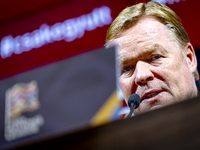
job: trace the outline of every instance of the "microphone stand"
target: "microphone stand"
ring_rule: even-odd
[[[133,112],[133,111],[135,108],[135,107],[134,103],[131,103],[130,110],[129,114],[124,118],[130,118],[132,116]]]

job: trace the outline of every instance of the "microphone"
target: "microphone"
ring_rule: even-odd
[[[128,101],[128,105],[130,109],[130,111],[128,115],[125,117],[127,118],[131,117],[132,114],[134,109],[135,109],[139,106],[140,102],[140,98],[138,94],[133,94],[129,97]]]

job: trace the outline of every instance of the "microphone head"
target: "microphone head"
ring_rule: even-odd
[[[131,103],[134,103],[136,109],[139,105],[140,103],[140,98],[138,94],[133,94],[129,97],[128,102],[128,106],[131,107]]]

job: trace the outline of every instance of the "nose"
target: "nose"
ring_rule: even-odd
[[[138,61],[136,65],[135,72],[135,84],[138,85],[144,85],[149,81],[154,79],[154,75],[150,69],[150,64],[146,63],[148,62]]]

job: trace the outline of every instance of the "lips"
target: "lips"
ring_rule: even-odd
[[[142,96],[141,102],[142,100],[143,102],[143,100],[152,98],[156,96],[161,92],[163,91],[151,91],[146,93]]]

